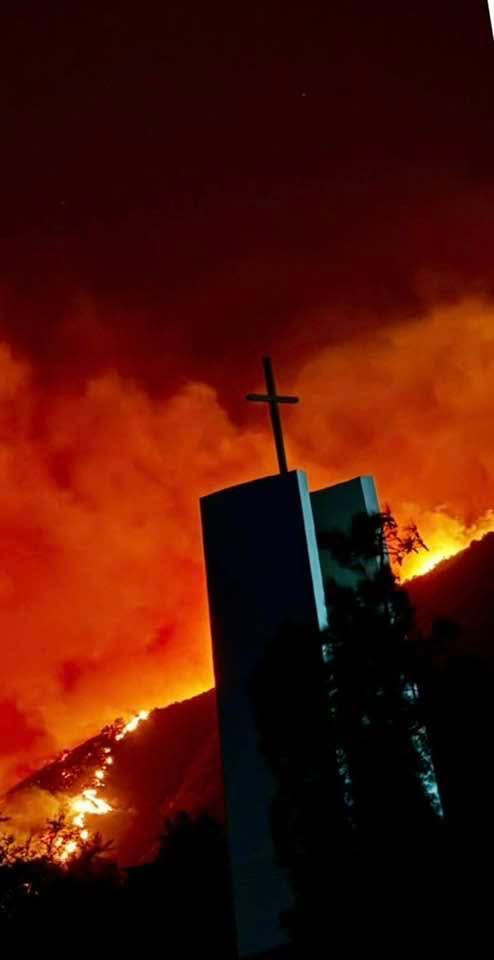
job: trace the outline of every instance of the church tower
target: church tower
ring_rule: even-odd
[[[327,557],[319,555],[316,529],[347,528],[355,512],[378,509],[372,477],[360,478],[311,495],[304,471],[288,470],[279,415],[279,403],[296,403],[298,398],[277,396],[270,360],[264,360],[267,395],[249,395],[247,399],[269,403],[280,473],[210,494],[200,501],[224,777],[228,837],[239,957],[255,957],[284,944],[286,937],[280,925],[280,914],[291,906],[291,894],[284,874],[275,861],[270,825],[270,808],[274,789],[271,774],[258,747],[256,720],[250,694],[252,678],[267,646],[289,625],[321,631],[328,625],[321,558],[325,566],[324,578],[328,577]]]
[[[225,790],[227,821],[239,954],[242,958],[271,949],[283,942],[278,915],[290,907],[290,894],[283,872],[275,865],[270,826],[270,806],[273,790],[271,775],[257,745],[256,721],[249,688],[264,650],[287,624],[323,629],[326,623],[324,592],[306,475],[298,470],[230,488],[202,499],[201,506]]]

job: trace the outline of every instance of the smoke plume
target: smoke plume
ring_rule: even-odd
[[[50,755],[86,736],[117,716],[193,695],[213,684],[197,498],[219,488],[275,471],[275,463],[265,409],[251,409],[242,425],[232,418],[208,383],[189,381],[171,395],[158,396],[112,369],[72,389],[50,388],[39,381],[30,363],[3,344],[0,350],[0,533],[3,554],[0,572],[0,622],[3,640],[0,679],[0,775],[3,788]],[[434,309],[412,322],[394,324],[321,350],[301,366],[290,384],[280,371],[281,386],[301,394],[301,404],[284,415],[290,464],[307,469],[313,489],[363,472],[376,475],[379,492],[401,521],[415,520],[431,552],[404,570],[408,576],[492,528],[494,460],[491,437],[494,414],[494,308],[480,299]],[[256,372],[247,388],[256,389]]]

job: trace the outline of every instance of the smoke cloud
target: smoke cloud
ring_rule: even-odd
[[[208,383],[189,382],[169,396],[158,397],[114,370],[86,380],[77,390],[50,389],[38,381],[32,366],[3,343],[0,352],[0,625],[2,637],[2,669],[0,673],[0,778],[5,788],[24,772],[122,714],[194,695],[213,684],[198,510],[198,497],[221,487],[275,471],[275,461],[265,411],[256,406],[242,425],[232,418]],[[280,371],[282,390],[296,390],[302,398],[299,407],[286,411],[285,421],[290,464],[307,469],[313,489],[364,472],[375,474],[382,502],[388,502],[401,521],[416,520],[433,558],[463,547],[474,537],[492,528],[494,460],[491,437],[494,414],[494,307],[479,299],[433,309],[413,322],[399,323],[324,349],[303,364],[290,384]]]

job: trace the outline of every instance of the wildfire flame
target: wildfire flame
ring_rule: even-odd
[[[71,816],[71,827],[76,830],[76,839],[72,836],[65,840],[62,835],[56,839],[54,846],[54,859],[61,863],[65,863],[69,860],[74,858],[81,852],[82,846],[91,840],[91,834],[86,822],[86,817],[103,816],[112,812],[113,806],[101,795],[101,791],[105,786],[106,769],[114,763],[111,746],[106,746],[103,751],[104,757],[100,767],[95,770],[89,783],[79,794],[72,798],[70,804]],[[135,731],[141,723],[149,717],[149,711],[141,710],[126,723],[112,738],[116,741],[122,741],[129,734]]]
[[[420,511],[412,506],[410,510],[410,515],[416,517],[421,536],[429,549],[411,555],[406,559],[400,572],[402,581],[407,581],[419,576],[427,574],[441,562],[454,556],[465,549],[474,541],[480,539],[488,533],[494,532],[494,511],[489,510],[474,524],[467,526],[458,519],[440,510],[422,515]]]

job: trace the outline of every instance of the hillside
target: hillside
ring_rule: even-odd
[[[92,832],[100,832],[105,840],[112,840],[120,864],[135,864],[151,857],[164,820],[179,810],[198,812],[204,809],[221,820],[223,811],[215,697],[212,690],[189,700],[156,710],[130,735],[120,740],[112,728],[106,728],[98,735],[73,749],[19,784],[9,792],[2,806],[3,813],[9,815],[16,830],[44,822],[47,815],[54,816],[74,797],[97,787],[97,795],[111,808],[104,816],[96,814],[98,800],[87,803],[96,813],[89,813],[85,824]],[[104,784],[100,785],[96,779],[111,749],[112,766],[106,768]]]
[[[425,633],[429,633],[435,619],[446,618],[454,622],[458,629],[453,646],[447,652],[453,655],[475,655],[491,657],[494,653],[494,593],[492,583],[492,572],[494,568],[494,533],[489,533],[481,540],[473,542],[466,550],[443,562],[426,575],[415,579],[406,585],[415,608],[418,622]]]
[[[109,807],[104,816],[91,813],[98,801],[89,801],[86,824],[92,833],[99,830],[105,839],[112,839],[119,862],[127,866],[151,859],[164,819],[182,809],[193,813],[204,810],[221,819],[224,815],[214,690],[189,700],[153,711],[130,735],[120,739],[115,728],[107,728],[11,789],[0,809],[11,817],[14,829],[24,831],[58,813],[75,797],[94,787]],[[485,753],[490,735],[490,692],[494,671],[494,596],[491,584],[491,571],[494,567],[494,533],[407,585],[421,628],[428,635],[435,618],[450,618],[459,626],[447,650],[443,652],[430,689],[431,713],[443,782],[462,816],[471,798],[464,785],[463,756],[473,756],[479,771],[485,769]],[[484,784],[484,797],[489,797],[487,778]],[[104,782],[96,780],[104,769]]]

